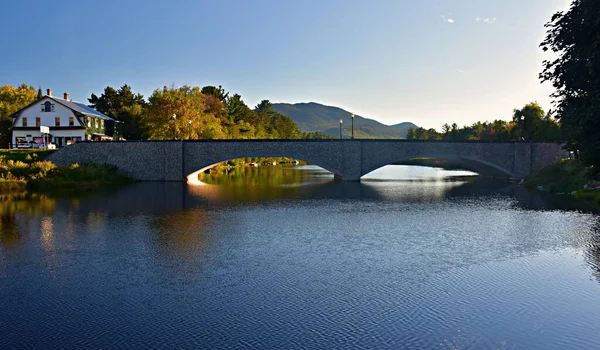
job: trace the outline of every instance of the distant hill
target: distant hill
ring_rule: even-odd
[[[337,107],[327,106],[313,102],[305,103],[290,104],[284,103],[274,103],[273,107],[275,111],[289,117],[295,121],[301,131],[308,132],[313,132],[318,131],[328,135],[339,136],[339,121],[341,117],[343,121],[343,131],[344,137],[350,137],[351,133],[351,120],[349,112]],[[410,122],[405,122],[389,126],[381,123],[375,120],[366,118],[356,115],[354,121],[354,136],[357,138],[404,138],[408,129],[418,127]]]

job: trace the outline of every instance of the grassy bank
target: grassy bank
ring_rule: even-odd
[[[36,149],[0,149],[0,159],[19,161],[26,162],[30,162],[33,160],[44,160],[48,156],[56,150]]]
[[[526,187],[557,194],[571,194],[581,199],[595,202],[600,206],[600,177],[579,161],[577,160],[565,160],[540,169],[532,173],[523,183]]]
[[[53,151],[24,150],[11,150],[7,151],[0,151],[0,192],[32,191],[37,192],[59,192],[97,188],[109,185],[116,185],[130,182],[131,180],[117,173],[117,168],[105,165],[87,164],[75,164],[65,167],[60,167],[50,161],[42,160]]]

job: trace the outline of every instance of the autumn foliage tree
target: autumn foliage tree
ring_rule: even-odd
[[[210,107],[207,103],[207,96],[202,93],[199,87],[184,86],[179,88],[166,86],[161,89],[156,89],[149,98],[148,103],[142,114],[142,120],[148,132],[148,136],[150,140],[173,139],[206,139],[227,138],[221,120],[213,113],[216,106]]]
[[[12,123],[11,114],[32,103],[37,99],[37,94],[36,90],[32,85],[28,86],[24,83],[18,86],[5,85],[0,87],[0,147],[6,147],[10,142],[10,131],[9,129]]]

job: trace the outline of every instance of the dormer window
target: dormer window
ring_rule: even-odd
[[[54,104],[48,101],[47,101],[43,104],[42,105],[42,112],[54,112]]]

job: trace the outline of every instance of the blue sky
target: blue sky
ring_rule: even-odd
[[[544,56],[539,48],[545,32],[543,26],[557,10],[568,9],[570,0],[274,0],[186,1],[176,0],[156,2],[125,0],[83,1],[78,0],[46,1],[5,1],[0,4],[0,29],[2,36],[0,63],[0,84],[16,85],[22,82],[53,89],[55,96],[68,91],[74,100],[83,101],[92,93],[100,94],[107,85],[117,87],[126,83],[147,97],[154,89],[167,85],[221,85],[229,91],[240,94],[251,108],[263,99],[289,103],[313,101],[338,106],[387,124],[411,121],[421,126],[440,129],[443,123],[469,124],[478,120],[509,119],[513,109],[536,100],[546,109],[550,108],[551,84],[541,85],[538,78]]]

